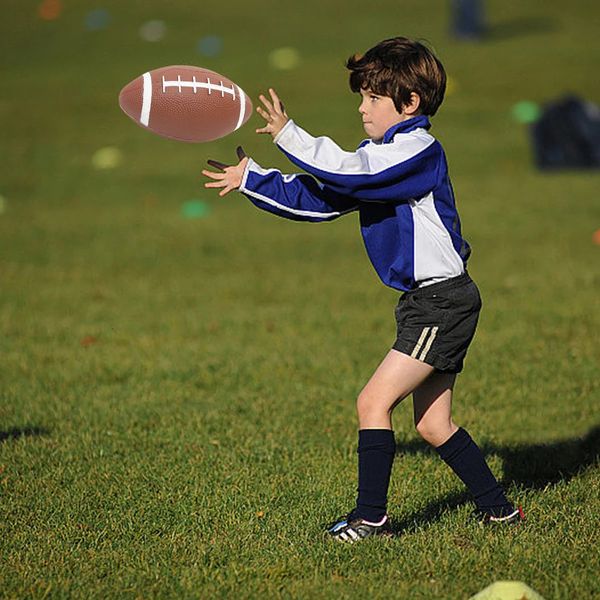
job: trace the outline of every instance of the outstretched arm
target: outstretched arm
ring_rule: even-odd
[[[234,190],[239,189],[247,166],[248,160],[240,145],[236,151],[240,162],[234,166],[228,165],[212,160],[207,161],[210,165],[222,172],[203,170],[202,174],[215,181],[204,184],[206,188],[222,188],[218,195],[222,197]],[[270,134],[274,139],[289,120],[288,116],[282,103],[275,91],[269,87],[270,101],[262,93],[259,98],[266,108],[258,106],[257,111],[266,121],[265,126],[255,130],[259,134]]]
[[[439,167],[444,156],[440,145],[432,136],[424,132],[416,134],[398,134],[388,143],[366,143],[354,152],[346,152],[328,137],[313,137],[290,120],[275,138],[276,144],[294,164],[316,177],[327,186],[344,195],[365,201],[396,202],[424,196],[436,187]]]
[[[275,169],[264,169],[247,156],[239,146],[237,152],[240,161],[237,165],[231,166],[212,160],[207,161],[220,172],[202,170],[203,174],[213,180],[204,185],[208,188],[221,188],[219,195],[224,196],[233,190],[238,190],[248,197],[257,207],[287,219],[316,222],[333,220],[358,208],[358,202],[344,196],[325,186],[308,174],[285,175]],[[256,130],[260,134],[269,134],[276,137],[289,120],[282,103],[273,89],[269,89],[271,101],[263,95],[259,96],[265,107],[256,109],[266,121],[265,126]]]
[[[441,146],[427,133],[416,135],[397,134],[392,142],[383,144],[366,144],[354,152],[346,152],[328,137],[313,137],[290,120],[276,92],[270,88],[270,100],[261,94],[260,99],[265,107],[257,107],[257,111],[267,122],[265,127],[258,129],[256,133],[269,133],[279,147],[293,163],[314,176],[326,185],[340,194],[365,201],[398,201],[422,197],[435,187],[438,168],[442,155]]]
[[[342,196],[321,184],[311,176],[306,174],[286,175],[275,169],[263,169],[251,159],[241,154],[239,148],[238,155],[241,159],[238,165],[230,166],[210,159],[209,164],[222,172],[211,171],[206,169],[201,172],[214,181],[205,183],[206,188],[222,188],[219,195],[224,196],[235,188],[248,197],[258,208],[285,218],[293,220],[316,222],[333,220],[358,208],[358,203]]]
[[[276,169],[263,169],[251,159],[245,171],[239,190],[251,200],[257,207],[282,217],[293,220],[316,222],[333,220],[343,215],[358,209],[358,202],[339,194],[319,182],[310,175],[304,174],[285,175]]]

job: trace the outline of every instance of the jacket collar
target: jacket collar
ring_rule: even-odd
[[[422,115],[420,116],[414,117],[396,124],[391,127],[385,132],[382,143],[388,143],[392,141],[395,134],[398,133],[407,133],[419,128],[428,129],[431,127],[428,116]]]

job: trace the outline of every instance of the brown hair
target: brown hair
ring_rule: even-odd
[[[411,93],[416,93],[420,98],[419,114],[433,116],[443,101],[446,84],[446,75],[443,66],[430,49],[421,43],[401,36],[382,41],[362,55],[356,54],[348,59],[346,66],[350,71],[350,88],[356,93],[363,89],[368,89],[375,93],[392,98],[398,112],[402,112],[403,106],[410,103]]]

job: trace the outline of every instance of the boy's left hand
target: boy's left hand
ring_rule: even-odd
[[[289,118],[281,101],[273,88],[269,88],[269,92],[271,97],[271,102],[262,93],[259,97],[265,108],[258,106],[255,110],[264,118],[267,123],[264,127],[256,130],[256,133],[263,134],[267,133],[272,135],[274,139],[289,120]]]
[[[248,163],[249,159],[240,145],[236,150],[237,156],[240,162],[233,166],[210,159],[206,162],[210,165],[222,172],[216,172],[203,169],[202,174],[215,181],[206,183],[203,187],[210,188],[224,188],[218,193],[221,197],[240,187],[246,167]]]

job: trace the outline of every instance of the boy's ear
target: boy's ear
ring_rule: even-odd
[[[410,102],[404,105],[403,109],[404,109],[405,114],[410,115],[414,115],[418,113],[420,106],[420,97],[416,92],[411,92]]]

